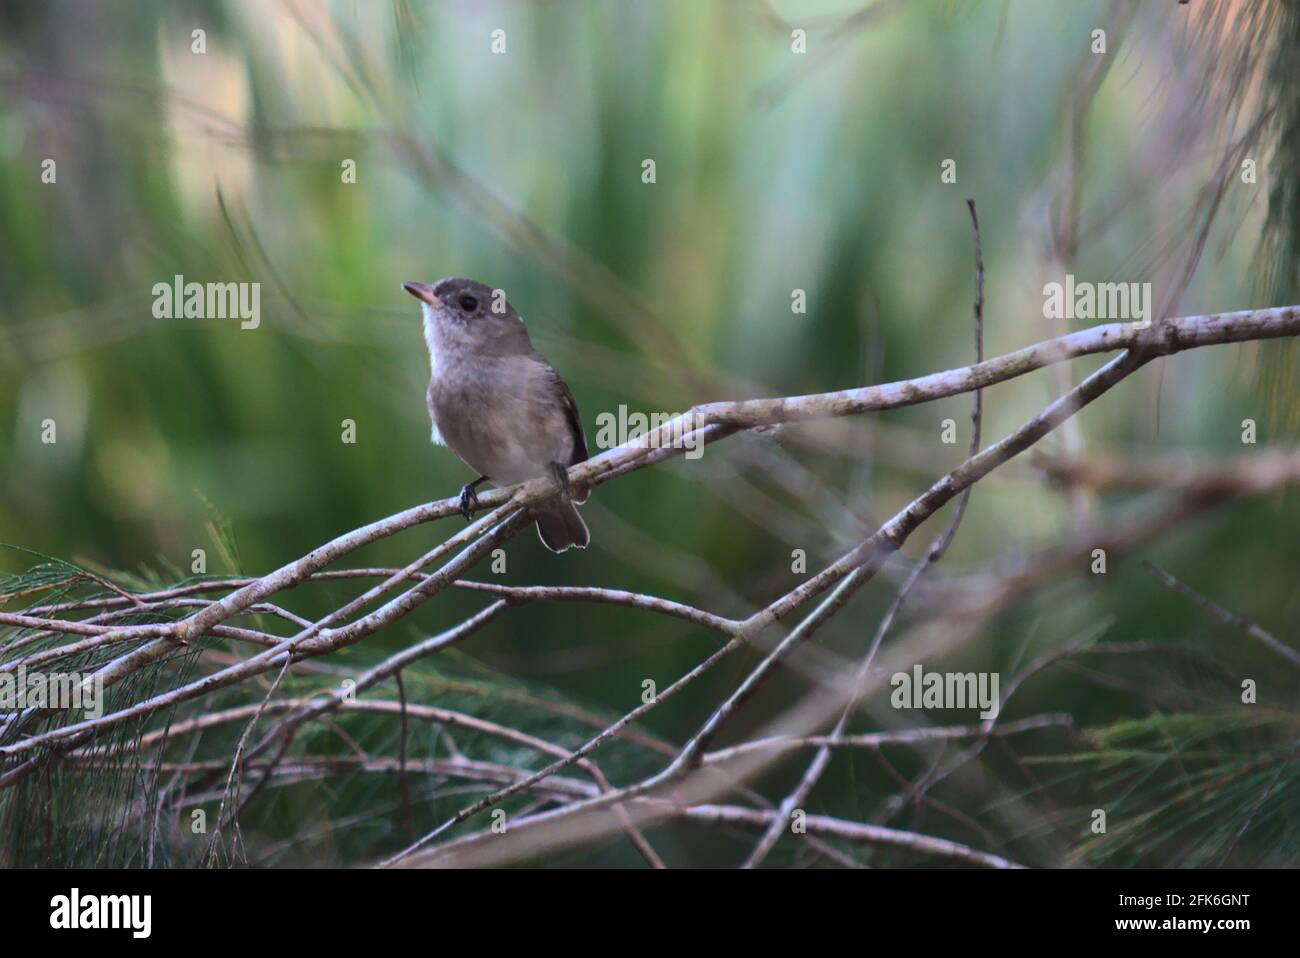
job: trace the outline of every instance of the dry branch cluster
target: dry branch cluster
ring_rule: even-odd
[[[649,863],[661,861],[641,829],[667,819],[752,829],[761,835],[748,864],[760,863],[798,811],[836,750],[947,741],[967,743],[959,760],[968,761],[993,739],[1069,723],[1068,715],[853,735],[846,728],[856,706],[892,670],[950,649],[969,638],[1000,607],[1100,544],[1135,543],[1227,498],[1264,493],[1300,481],[1300,453],[1263,453],[1232,465],[1184,463],[1169,471],[1091,462],[1048,464],[1056,481],[1088,484],[1135,483],[1168,492],[1170,504],[1125,529],[1105,529],[963,592],[906,641],[881,645],[907,593],[953,537],[960,514],[913,569],[859,661],[806,670],[818,687],[778,722],[728,747],[717,747],[719,735],[779,668],[801,666],[810,640],[932,515],[1155,358],[1194,348],[1300,335],[1300,308],[1286,307],[1166,320],[1143,328],[1119,323],[1085,329],[969,366],[893,383],[823,394],[703,405],[688,412],[698,442],[717,442],[736,432],[894,408],[979,390],[1082,355],[1120,353],[1005,437],[971,454],[844,554],[744,618],[731,618],[665,598],[595,587],[509,586],[464,579],[487,555],[526,526],[529,505],[554,491],[550,478],[482,494],[483,515],[400,569],[349,568],[340,564],[354,550],[412,527],[459,514],[456,498],[424,504],[345,533],[263,577],[209,580],[152,592],[129,592],[101,577],[99,598],[40,603],[0,617],[13,636],[0,650],[0,671],[55,669],[92,658],[100,664],[83,681],[87,688],[118,686],[168,657],[193,653],[210,637],[248,650],[232,660],[209,655],[200,674],[91,718],[55,722],[35,708],[0,714],[0,789],[11,788],[52,764],[71,768],[135,762],[167,775],[204,778],[220,799],[218,830],[237,830],[240,813],[272,779],[372,772],[408,777],[421,774],[485,785],[490,791],[408,847],[394,847],[386,864],[483,864],[518,860],[608,833],[624,833]],[[479,629],[519,605],[539,602],[602,603],[683,621],[718,634],[718,647],[688,672],[615,722],[599,725],[579,748],[566,747],[483,717],[408,699],[401,682],[404,667],[470,640]],[[488,602],[467,619],[356,674],[329,673],[334,690],[304,697],[278,693],[288,670],[362,641],[452,588],[481,593]],[[801,816],[801,840],[830,860],[854,863],[824,839],[901,849],[920,855],[996,868],[1016,864],[999,855],[921,833],[815,815]],[[639,733],[635,723],[723,660],[746,646],[757,661],[680,747]],[[400,755],[312,756],[293,751],[300,731],[339,712],[365,712],[402,724]],[[464,755],[434,760],[406,753],[406,723],[420,721],[476,733],[532,752],[545,763],[534,771]],[[569,482],[592,487],[673,457],[681,448],[659,441],[677,427],[669,424],[570,469]],[[310,621],[288,609],[282,596],[302,583],[322,578],[344,586],[378,580],[321,619]],[[161,760],[159,748],[208,728],[242,725],[237,748],[225,762]],[[659,759],[658,771],[617,787],[600,771],[597,753],[612,740],[639,741]],[[797,787],[776,807],[746,786],[774,762],[801,749],[814,755]],[[503,832],[489,827],[488,810],[519,793],[537,800]],[[240,707],[177,709],[235,685],[255,695]],[[106,734],[140,721],[151,729],[121,742]],[[281,632],[232,623],[255,616],[282,624]],[[271,680],[263,693],[247,683],[261,675]],[[163,621],[122,624],[153,613]],[[463,821],[478,829],[450,835]]]

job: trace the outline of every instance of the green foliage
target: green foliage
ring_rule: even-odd
[[[398,283],[467,274],[508,290],[537,343],[572,385],[591,440],[600,413],[678,411],[704,401],[832,390],[960,366],[971,360],[971,244],[965,197],[978,199],[987,269],[986,355],[1054,336],[1039,291],[1064,270],[1093,281],[1152,281],[1190,314],[1295,301],[1300,244],[1300,4],[1144,4],[1116,23],[1113,4],[899,4],[866,14],[837,3],[486,4],[330,3],[299,19],[278,3],[80,4],[74,30],[63,2],[0,4],[0,541],[0,612],[122,598],[103,583],[138,592],[267,572],[360,524],[460,489],[467,469],[429,443],[420,314]],[[933,788],[940,809],[897,794],[953,753],[925,748],[838,755],[809,804],[849,819],[913,826],[1047,865],[1258,865],[1297,861],[1294,682],[1266,652],[1164,593],[1117,549],[1104,577],[1073,566],[1022,596],[940,666],[1015,671],[1105,621],[1108,643],[1157,643],[1161,651],[1055,665],[1025,684],[1007,717],[1068,710],[1085,736],[1043,730],[980,753],[988,777],[953,775]],[[507,584],[596,584],[651,593],[739,616],[795,586],[791,550],[803,549],[813,573],[955,463],[962,448],[935,441],[942,419],[969,422],[966,396],[872,416],[732,438],[694,461],[631,474],[599,488],[585,509],[594,547],[556,560],[527,535],[509,543]],[[0,865],[362,864],[388,853],[483,794],[455,776],[304,767],[259,789],[256,765],[226,794],[227,774],[247,719],[168,739],[130,760],[114,758],[147,733],[265,697],[273,674],[111,729],[86,756],[42,755],[40,769],[0,793]],[[636,705],[647,677],[663,688],[717,647],[696,628],[621,608],[552,604],[513,608],[457,651],[418,662],[402,674],[407,702],[461,711],[572,748]],[[1088,408],[1078,421],[1084,453],[1242,455],[1294,438],[1290,343],[1191,352],[1158,364]],[[1216,600],[1293,641],[1300,623],[1300,506],[1293,495],[1229,503],[1130,551],[1157,559]],[[1091,496],[1088,506],[1011,466],[980,483],[953,547],[929,579],[939,599],[911,602],[900,631],[949,595],[1072,539],[1081,516],[1136,523],[1160,502],[1128,491]],[[344,710],[303,728],[284,758],[475,759],[533,770],[550,760],[532,748],[469,730]],[[739,654],[594,757],[615,785],[655,771],[755,662]],[[274,697],[309,697],[483,607],[482,596],[452,592],[357,647],[290,669]],[[262,324],[155,318],[152,288],[174,278],[260,283]],[[106,691],[109,710],[170,689],[250,647],[207,635]],[[892,597],[900,563],[818,634],[817,645],[856,660]],[[984,437],[992,443],[1039,410],[1060,384],[1045,372],[985,392]],[[651,834],[674,864],[734,864],[753,836],[665,825]],[[1071,150],[1071,124],[1096,24],[1110,26],[1112,64],[1082,119],[1089,149]],[[356,555],[356,565],[399,567],[459,526],[448,520],[380,542]],[[276,599],[311,621],[356,595],[357,580],[315,582]],[[1217,198],[1223,147],[1258,125],[1259,193],[1230,177]],[[790,670],[747,706],[743,728],[760,728],[812,684]],[[0,663],[46,653],[68,639],[0,625]],[[621,838],[546,863],[639,864]],[[1082,201],[1073,258],[1054,261],[1072,181]],[[62,669],[93,671],[134,648],[125,643],[59,659]],[[755,786],[779,799],[807,764],[800,753]],[[115,605],[115,624],[167,622],[194,607],[139,612]],[[850,731],[897,722],[878,696]],[[1258,677],[1264,706],[1237,705],[1241,676]],[[874,864],[915,864],[915,857],[838,847]],[[55,728],[72,715],[25,716],[22,732]],[[222,803],[247,801],[237,827],[217,827]],[[1110,808],[1108,835],[1089,835],[1088,810]],[[787,840],[772,862],[820,860]],[[809,54],[792,54],[790,29],[807,20]],[[1001,814],[1014,797],[1038,809],[1030,822]],[[1257,419],[1261,445],[1242,447],[1240,422]],[[286,633],[270,615],[231,623]],[[205,576],[189,573],[197,549],[211,550]],[[254,744],[281,716],[265,715],[247,738]],[[190,832],[193,810],[207,812],[208,835]],[[188,777],[158,762],[212,765]],[[506,30],[508,55],[489,50],[495,28]],[[207,53],[191,53],[193,29],[207,30]],[[57,184],[41,183],[43,160],[57,160]],[[943,160],[956,160],[957,184],[939,181]],[[807,292],[808,312],[791,312],[794,289]],[[368,696],[396,701],[392,680]]]

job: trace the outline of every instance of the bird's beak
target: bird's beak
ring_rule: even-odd
[[[434,292],[434,287],[428,284],[416,282],[405,282],[401,284],[405,290],[413,296],[434,307],[442,305],[440,301]]]

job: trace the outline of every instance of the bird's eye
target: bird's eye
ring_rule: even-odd
[[[460,298],[459,303],[462,310],[466,312],[474,312],[478,306],[478,300],[473,296],[469,295],[465,295]]]

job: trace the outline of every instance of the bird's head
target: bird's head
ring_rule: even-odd
[[[501,290],[470,279],[451,277],[433,283],[405,282],[402,288],[422,302],[425,338],[432,355],[460,349],[491,354],[506,354],[525,351],[531,348],[524,324]]]
[[[406,282],[402,284],[404,289],[423,303],[425,314],[438,323],[462,325],[489,325],[503,321],[512,325],[520,322],[519,316],[506,299],[503,291],[473,280],[452,276],[434,283]]]

